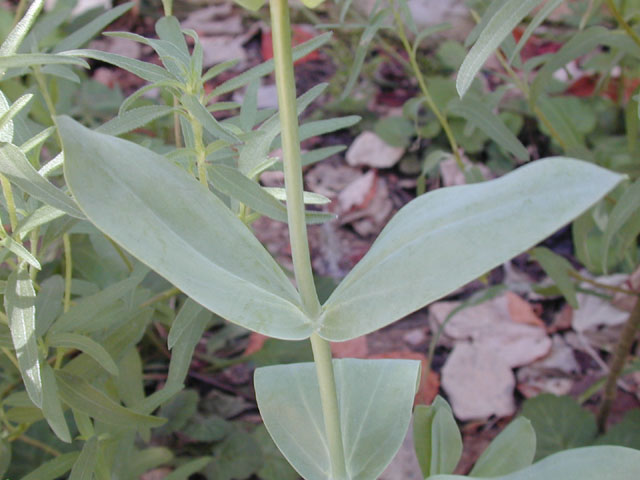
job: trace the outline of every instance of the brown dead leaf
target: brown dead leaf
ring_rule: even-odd
[[[466,342],[458,342],[448,358],[442,371],[442,386],[448,396],[454,413],[457,418],[464,421],[469,420],[487,418],[494,415],[500,417],[514,415],[516,408],[513,393],[516,383],[514,375],[509,365],[494,351],[487,347]]]
[[[475,345],[487,347],[497,353],[512,368],[528,364],[547,354],[551,346],[551,341],[546,334],[544,327],[516,322],[512,316],[513,311],[529,322],[534,316],[532,311],[528,312],[512,295],[505,294],[479,305],[463,309],[457,313],[449,320],[444,329],[446,335],[458,341],[472,341]],[[438,302],[430,306],[430,314],[438,324],[442,324],[452,310],[458,306],[460,302]],[[519,305],[514,310],[513,305]]]
[[[629,313],[616,307],[612,302],[594,295],[583,293],[578,293],[577,297],[579,308],[574,311],[572,323],[573,329],[579,332],[592,331],[598,330],[601,326],[614,326],[623,324],[628,317]],[[595,280],[600,283],[615,286],[621,286],[628,279],[627,275],[618,274],[617,275],[597,277]]]
[[[366,337],[362,336],[357,338],[343,342],[339,342],[331,343],[331,350],[335,358],[360,358],[362,359],[367,358],[369,352]]]
[[[243,356],[248,356],[260,350],[263,346],[265,342],[269,337],[256,332],[251,332],[247,346],[244,351]]]
[[[368,203],[372,200],[375,195],[377,182],[377,174],[376,170],[371,170],[348,184],[338,195],[338,204],[342,212],[348,212],[354,209],[358,209],[366,207]]]
[[[356,137],[346,153],[346,160],[349,165],[354,166],[367,166],[375,168],[389,168],[395,165],[400,159],[404,153],[405,149],[398,147],[394,147],[388,144],[374,133],[370,131],[365,131]]]
[[[530,303],[521,298],[520,296],[512,292],[506,292],[508,313],[512,320],[519,323],[545,328],[545,324],[535,313],[533,308]]]

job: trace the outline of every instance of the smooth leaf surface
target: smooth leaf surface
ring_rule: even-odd
[[[135,2],[128,2],[109,9],[69,35],[64,37],[61,41],[57,43],[54,49],[54,53],[59,53],[68,50],[80,47],[89,41],[93,37],[101,32],[107,26],[134,6]]]
[[[603,253],[603,260],[602,258],[603,269],[606,273],[608,261],[610,245],[614,237],[640,209],[640,179],[638,179],[626,189],[614,207],[609,216],[604,236]],[[637,236],[637,232],[633,232],[633,239]]]
[[[115,402],[82,378],[64,371],[56,371],[55,374],[61,398],[71,407],[103,422],[109,424],[132,428],[143,427],[155,427],[165,424],[165,419],[141,414],[128,409]]]
[[[37,407],[42,407],[42,383],[38,351],[37,340],[35,333],[35,291],[26,265],[22,264],[8,276],[4,297],[4,303],[12,339],[24,384],[30,399]]]
[[[517,472],[494,478],[494,480],[571,480],[575,479],[586,480],[637,480],[640,469],[640,451],[623,447],[602,446],[600,447],[587,447],[564,451],[548,457],[533,465]],[[462,480],[469,477],[458,475],[437,475],[428,478],[428,480]]]
[[[575,448],[590,445],[595,438],[597,431],[595,419],[592,413],[583,409],[573,398],[566,396],[556,396],[549,394],[542,394],[525,401],[522,408],[521,415],[530,420],[536,432],[537,443],[535,460],[539,460],[545,457],[569,448]]]
[[[48,181],[34,169],[24,154],[18,147],[8,143],[0,146],[0,172],[6,176],[19,187],[30,195],[47,204],[65,212],[70,215],[83,220],[84,216],[72,199]]]
[[[114,361],[106,350],[98,343],[89,337],[84,335],[73,333],[54,333],[47,338],[48,342],[51,347],[76,349],[85,353],[96,361],[105,370],[112,375],[118,375],[118,368]]]
[[[0,56],[8,56],[16,53],[22,42],[32,26],[45,3],[45,0],[34,0],[31,4],[24,15],[7,36],[0,47]]]
[[[481,101],[477,99],[468,97],[461,101],[456,99],[450,102],[448,109],[450,113],[464,118],[482,131],[501,147],[506,151],[512,154],[517,158],[524,161],[529,159],[529,153],[516,136],[504,123],[500,118],[492,112],[490,108]]]
[[[58,391],[54,373],[52,368],[45,362],[42,369],[43,395],[43,404],[42,411],[47,422],[56,435],[64,442],[71,443],[71,437],[68,426],[65,419],[63,409],[58,395]]]
[[[458,93],[462,98],[470,86],[475,76],[488,58],[493,52],[534,7],[538,5],[543,0],[507,0],[489,21],[465,59],[458,72],[456,84]]]
[[[230,321],[267,335],[287,339],[305,339],[312,331],[311,321],[301,312],[299,295],[276,262],[241,221],[214,195],[188,174],[162,157],[131,142],[93,132],[66,117],[59,117],[58,122],[65,150],[65,177],[77,202],[96,226],[199,303]]]
[[[525,417],[519,417],[513,421],[494,439],[476,462],[469,476],[474,477],[495,477],[512,473],[527,467],[533,463],[536,449],[536,435],[531,423]]]
[[[385,228],[366,255],[338,286],[324,305],[319,330],[320,335],[329,340],[342,341],[357,337],[387,325],[428,304],[485,273],[542,240],[588,208],[620,182],[624,177],[588,163],[562,157],[557,157],[534,162],[498,179],[477,184],[440,189],[417,198],[401,209]]]
[[[108,52],[103,52],[98,50],[86,49],[80,50],[70,50],[64,53],[69,56],[79,56],[93,59],[109,63],[132,73],[149,82],[175,81],[175,77],[160,66],[150,63]]]
[[[116,136],[126,133],[141,127],[153,121],[172,113],[175,109],[172,107],[164,105],[153,105],[136,108],[129,110],[120,114],[116,117],[97,128],[96,131],[104,134]]]
[[[72,452],[63,454],[48,461],[39,466],[27,475],[21,478],[20,480],[55,480],[70,470],[81,452]]]
[[[234,168],[222,165],[217,165],[209,168],[213,175],[211,180],[215,187],[223,193],[239,201],[251,209],[272,219],[282,222],[287,223],[287,208],[281,202],[257,183],[251,180]],[[319,223],[334,219],[336,215],[329,213],[323,212],[305,211],[306,223],[310,224]]]
[[[431,406],[416,406],[414,413],[414,428],[413,432],[414,446],[419,464],[424,477],[440,473],[452,473],[460,460],[463,446],[462,438],[450,406],[442,397],[437,396]]]
[[[573,267],[568,260],[545,247],[536,247],[531,252],[531,257],[538,262],[545,272],[554,282],[571,307],[575,309],[580,308],[576,296],[576,288],[574,282],[568,272],[573,271]]]
[[[81,452],[73,466],[68,480],[92,480],[97,459],[98,451],[98,437],[93,436],[87,440],[84,445]]]
[[[548,84],[554,72],[561,68],[571,61],[592,51],[600,45],[604,45],[617,48],[636,57],[640,56],[640,48],[626,32],[619,30],[613,31],[601,26],[594,26],[579,32],[563,45],[561,49],[552,56],[537,73],[535,79],[532,84],[530,94],[530,101],[535,102],[540,94]]]
[[[89,68],[89,66],[84,60],[67,55],[39,54],[35,53],[33,54],[16,54],[5,57],[0,56],[0,72],[10,68],[18,68],[44,65],[59,64],[69,64]]]
[[[419,370],[419,362],[402,360],[365,360],[346,359],[333,361],[334,365],[348,480],[369,480],[377,478],[394,456],[403,440],[409,424]],[[258,405],[266,426],[279,449],[297,471],[307,480],[325,480],[330,477],[330,463],[314,363],[304,363],[257,368],[254,380]]]

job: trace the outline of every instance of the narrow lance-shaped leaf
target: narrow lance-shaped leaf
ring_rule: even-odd
[[[150,266],[200,304],[229,320],[256,331],[279,338],[304,339],[312,332],[311,320],[301,311],[299,295],[282,270],[244,224],[213,194],[187,173],[160,156],[131,142],[90,131],[68,117],[59,117],[58,124],[65,151],[65,178],[76,200],[93,223],[143,262]]]
[[[85,442],[81,452],[73,466],[68,480],[92,480],[97,458],[99,445],[97,436],[93,436]]]
[[[106,350],[98,343],[89,337],[74,333],[55,333],[47,337],[49,345],[55,348],[69,348],[76,349],[85,353],[96,361],[105,370],[112,375],[118,375],[118,368],[114,361]]]
[[[545,20],[564,0],[549,0],[541,7],[532,20],[528,24],[517,45],[509,57],[509,62],[511,63],[526,44],[533,33]]]
[[[571,479],[592,480],[614,479],[619,480],[637,480],[637,476],[640,469],[640,451],[631,448],[607,446],[599,446],[597,447],[587,447],[563,451],[548,457],[533,465],[513,473],[492,478],[496,480],[567,480]],[[469,477],[459,475],[434,475],[426,480],[463,480]]]
[[[141,127],[153,121],[163,117],[175,111],[174,107],[163,105],[155,105],[136,108],[122,113],[116,117],[97,128],[95,131],[106,134],[116,136],[126,133]]]
[[[366,255],[338,286],[324,305],[318,331],[324,338],[334,341],[343,341],[376,330],[424,306],[476,278],[539,242],[590,207],[620,182],[624,177],[588,163],[562,157],[556,157],[531,163],[496,180],[470,185],[440,189],[417,198],[401,209],[385,228]]]
[[[461,98],[465,94],[479,70],[491,54],[534,7],[538,5],[543,0],[507,0],[489,21],[465,59],[459,70],[456,83],[457,90]]]
[[[565,43],[560,50],[550,57],[550,58],[538,72],[530,90],[530,102],[536,102],[539,96],[543,91],[544,87],[549,84],[549,80],[553,73],[571,61],[590,52],[600,45],[604,45],[617,48],[636,57],[640,56],[640,48],[625,31],[613,31],[601,26],[594,26],[578,33]]]
[[[60,399],[58,394],[58,390],[53,369],[45,362],[42,369],[43,393],[43,413],[47,422],[56,435],[64,442],[71,443],[71,437],[68,426],[65,419]]]
[[[460,116],[471,122],[474,126],[482,131],[501,147],[508,152],[512,154],[517,158],[524,161],[529,159],[529,153],[519,140],[497,115],[494,114],[489,107],[479,100],[474,98],[467,97],[462,101],[455,99],[449,103],[448,108],[449,113]]]
[[[103,30],[109,24],[129,10],[134,6],[134,2],[128,2],[110,9],[100,15],[88,23],[71,34],[63,38],[63,40],[57,43],[53,51],[55,53],[59,53],[68,50],[77,48],[88,42],[92,38]]]
[[[611,212],[607,224],[604,237],[602,267],[605,273],[607,269],[610,246],[615,234],[619,232],[631,217],[635,216],[640,208],[640,179],[638,179],[626,189]],[[633,237],[637,235],[635,231]]]
[[[65,453],[44,463],[28,474],[19,480],[56,480],[70,470],[81,452],[76,451],[76,452]]]
[[[55,374],[61,398],[71,407],[103,422],[109,424],[132,428],[143,427],[156,427],[165,423],[165,419],[141,414],[128,409],[115,402],[85,380],[72,374],[62,371],[56,371]]]
[[[0,57],[0,72],[10,68],[18,68],[54,64],[69,64],[89,68],[89,65],[82,59],[62,54],[55,55],[53,54],[41,54],[36,53],[32,54],[16,54],[5,57]]]
[[[576,289],[574,283],[569,274],[573,269],[572,265],[563,257],[544,247],[537,247],[531,251],[531,257],[540,263],[546,274],[553,280],[560,291],[572,308],[577,309],[579,307],[576,295]]]
[[[254,79],[262,77],[271,73],[274,69],[274,61],[271,59],[234,77],[215,88],[208,96],[212,97],[224,94],[246,85]],[[293,48],[292,56],[293,62],[309,54],[329,41],[332,35],[331,32],[327,32]]]
[[[8,278],[4,297],[5,309],[18,362],[27,393],[32,402],[38,407],[42,408],[42,383],[38,351],[37,340],[35,334],[35,292],[26,264],[22,263]]]
[[[403,360],[365,360],[346,359],[334,361],[335,377],[348,480],[370,480],[378,477],[396,453],[404,438],[409,424],[419,371],[419,362]],[[315,366],[310,363],[258,368],[254,379],[258,405],[268,431],[283,454],[295,469],[307,480],[326,480],[332,476]]]
[[[260,185],[246,177],[236,169],[222,165],[217,165],[211,168],[212,174],[212,181],[215,187],[223,193],[241,202],[253,210],[268,217],[281,222],[287,223],[287,210],[285,206],[272,195],[263,189]],[[322,212],[305,212],[306,222],[310,224],[317,223],[321,223],[335,218],[334,214]]]
[[[68,56],[78,56],[85,57],[109,63],[132,73],[149,82],[173,81],[176,78],[160,66],[150,63],[108,52],[103,52],[98,50],[86,49],[80,50],[69,50],[64,53]]]
[[[45,4],[45,0],[34,0],[23,17],[15,26],[4,41],[0,47],[0,56],[9,56],[16,53],[21,44],[38,15]]]
[[[0,147],[0,173],[4,174],[14,183],[23,190],[43,202],[61,210],[74,217],[83,219],[85,217],[71,198],[48,181],[34,169],[22,151],[17,147],[11,144],[5,144]]]

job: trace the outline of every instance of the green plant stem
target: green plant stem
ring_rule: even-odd
[[[629,35],[638,46],[640,46],[640,37],[626,21],[616,6],[614,0],[606,0],[607,5],[614,17],[618,23]]]
[[[71,300],[72,269],[72,255],[70,238],[70,234],[63,234],[63,242],[65,261],[65,287],[64,302],[63,306],[64,312],[68,312],[70,308]]]
[[[296,103],[296,94],[292,55],[292,40],[288,4],[287,0],[270,0],[270,7],[276,83],[281,124],[285,182],[289,231],[295,277],[306,314],[313,320],[319,317],[321,310],[312,273],[304,212],[303,191],[303,183]],[[313,333],[311,341],[318,378],[326,434],[329,448],[332,476],[334,480],[346,480],[346,471],[336,389],[329,343]]]
[[[573,270],[571,270],[567,273],[573,278],[579,281],[584,282],[596,287],[613,292],[620,293],[633,296],[640,297],[640,293],[638,292],[620,287],[605,284],[594,280],[584,276]]]
[[[12,30],[17,25],[22,18],[27,8],[28,2],[29,4],[28,0],[20,0],[17,7],[11,28]]]
[[[173,296],[181,293],[180,289],[174,287],[160,293],[148,300],[144,302],[140,305],[140,308],[145,308],[150,306],[157,302],[165,300]]]
[[[15,232],[18,223],[16,209],[11,185],[8,179],[4,175],[0,175],[0,182],[7,205],[7,209],[9,213],[10,221],[12,232]]]
[[[616,397],[618,379],[621,375],[627,359],[630,354],[636,336],[640,328],[640,298],[636,303],[621,333],[619,341],[616,347],[609,372],[604,389],[603,396],[597,416],[597,422],[600,433],[606,431],[606,425],[611,409],[613,403]]]
[[[405,50],[409,57],[410,65],[417,80],[423,96],[427,104],[438,120],[447,138],[459,169],[464,173],[465,166],[461,158],[458,145],[452,130],[445,115],[440,110],[434,101],[429,91],[417,61],[415,51],[411,46],[408,40],[402,19],[394,7],[393,12],[398,34]]]
[[[346,479],[346,466],[340,421],[340,415],[330,346],[328,342],[314,333],[310,337],[317,374],[325,427],[325,431],[328,441],[332,472],[332,480],[341,480]]]
[[[208,190],[208,183],[206,167],[206,151],[203,139],[203,128],[196,118],[189,113],[189,120],[192,128],[194,139],[196,155],[196,162],[198,174],[198,178],[201,184],[205,186]]]
[[[61,455],[61,452],[53,448],[38,440],[28,436],[24,435],[20,435],[17,439],[22,442],[37,448],[56,457]]]

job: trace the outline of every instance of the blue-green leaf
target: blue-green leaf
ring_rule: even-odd
[[[18,362],[27,393],[32,402],[38,407],[42,407],[42,383],[37,342],[35,331],[35,291],[26,264],[22,263],[19,267],[10,274],[6,286],[4,298],[5,309]]]
[[[377,478],[391,460],[400,446],[408,428],[419,370],[419,362],[402,360],[365,360],[346,359],[334,361],[335,375],[348,480],[369,480]],[[294,468],[307,480],[325,480],[332,477],[315,366],[311,363],[304,363],[257,368],[254,379],[258,405],[266,427],[278,447]]]
[[[458,93],[462,98],[470,86],[475,76],[488,58],[494,51],[531,10],[537,6],[543,0],[507,0],[490,19],[465,59],[458,72],[456,84]]]
[[[403,317],[454,290],[537,243],[590,207],[620,182],[624,177],[588,163],[561,157],[532,162],[496,180],[470,185],[441,189],[419,197],[401,209],[385,228],[366,255],[337,287],[324,305],[318,331],[321,336],[332,341],[343,341],[375,330]]]
[[[64,442],[71,443],[71,436],[64,415],[61,402],[58,394],[58,390],[53,369],[45,362],[42,369],[43,395],[43,404],[42,411],[47,422],[56,435]]]
[[[452,412],[451,408],[445,400],[438,395],[430,406],[417,406],[414,412],[414,428],[413,433],[415,452],[424,477],[440,473],[452,473],[460,460],[463,446],[461,435]]]
[[[48,181],[34,169],[25,155],[19,148],[14,145],[8,143],[0,146],[0,172],[6,176],[21,189],[45,203],[65,212],[70,215],[77,218],[84,218],[84,216],[75,203],[71,198]]]
[[[56,371],[55,374],[61,398],[71,407],[103,422],[109,424],[132,428],[147,427],[156,427],[164,424],[166,419],[141,414],[128,409],[115,402],[82,378],[64,371]]]
[[[244,224],[212,193],[187,173],[160,156],[131,142],[90,131],[67,117],[59,117],[58,122],[65,150],[65,178],[77,202],[96,226],[199,303],[230,321],[271,336],[288,339],[305,339],[312,331],[311,320],[301,311],[299,295],[282,270]]]
[[[598,447],[587,447],[563,451],[546,458],[535,464],[513,473],[493,478],[493,480],[601,480],[607,479],[616,480],[637,480],[640,469],[640,451],[623,447],[600,446]],[[435,475],[426,480],[463,480],[469,477],[459,475]]]
[[[536,449],[536,435],[530,421],[523,417],[519,417],[511,422],[490,444],[477,461],[469,475],[471,477],[495,477],[516,472],[532,464]]]

